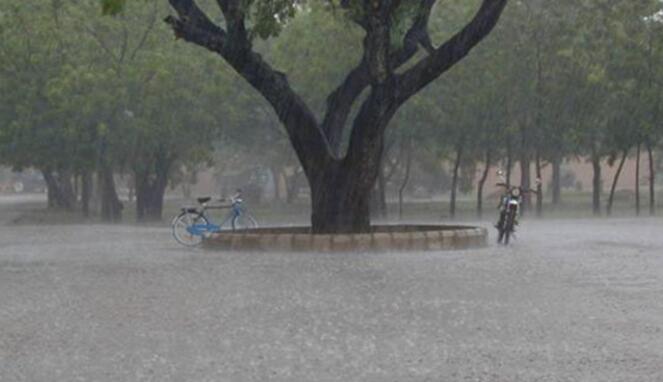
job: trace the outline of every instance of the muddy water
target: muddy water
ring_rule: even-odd
[[[0,226],[0,381],[489,381],[663,381],[663,219],[623,220],[525,221],[514,245],[466,252],[365,254],[214,253],[178,248],[166,229],[123,226]]]

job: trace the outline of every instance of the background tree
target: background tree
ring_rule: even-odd
[[[48,186],[49,205],[69,209],[80,208],[84,215],[89,215],[93,173],[97,174],[102,219],[110,221],[120,220],[122,207],[115,185],[116,174],[132,171],[138,184],[138,217],[160,218],[164,190],[173,169],[181,162],[205,162],[211,151],[211,127],[218,125],[207,110],[217,106],[225,86],[202,89],[196,84],[208,78],[228,77],[229,71],[205,72],[205,57],[194,60],[178,60],[179,55],[162,47],[175,45],[166,32],[166,26],[157,22],[157,13],[165,10],[166,4],[140,3],[128,5],[132,15],[110,18],[100,16],[97,1],[83,1],[75,3],[26,1],[15,4],[4,4],[0,10],[7,22],[1,31],[4,42],[0,53],[3,69],[1,82],[3,102],[0,159],[18,169],[31,166],[41,170]],[[193,106],[190,101],[202,95],[209,105],[201,105],[198,98]],[[189,82],[196,73],[199,81]],[[162,113],[165,106],[170,113]]]

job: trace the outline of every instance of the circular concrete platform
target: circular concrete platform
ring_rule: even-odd
[[[359,234],[311,234],[309,227],[275,227],[236,231],[230,231],[215,233],[203,240],[203,246],[210,249],[241,251],[288,251],[311,252],[400,251],[434,251],[464,249],[482,247],[487,245],[487,230],[483,228],[464,226],[424,225],[386,225],[372,227],[372,232]]]

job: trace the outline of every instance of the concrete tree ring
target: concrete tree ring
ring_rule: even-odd
[[[311,234],[309,227],[274,227],[235,231],[226,231],[212,234],[203,240],[203,246],[208,249],[242,251],[307,252],[370,252],[409,251],[413,252],[455,250],[486,247],[487,243],[488,232],[485,228],[465,226],[427,225],[383,225],[372,227],[372,231],[368,233],[352,234]]]

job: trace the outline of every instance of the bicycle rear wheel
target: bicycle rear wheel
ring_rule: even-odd
[[[203,237],[203,232],[196,230],[192,230],[191,227],[195,225],[209,225],[208,221],[204,216],[197,213],[189,212],[183,212],[172,221],[172,233],[177,242],[183,245],[191,247],[199,245],[202,241]]]
[[[241,213],[241,214],[234,216],[232,220],[232,230],[240,230],[256,228],[258,227],[256,220],[248,213]]]

